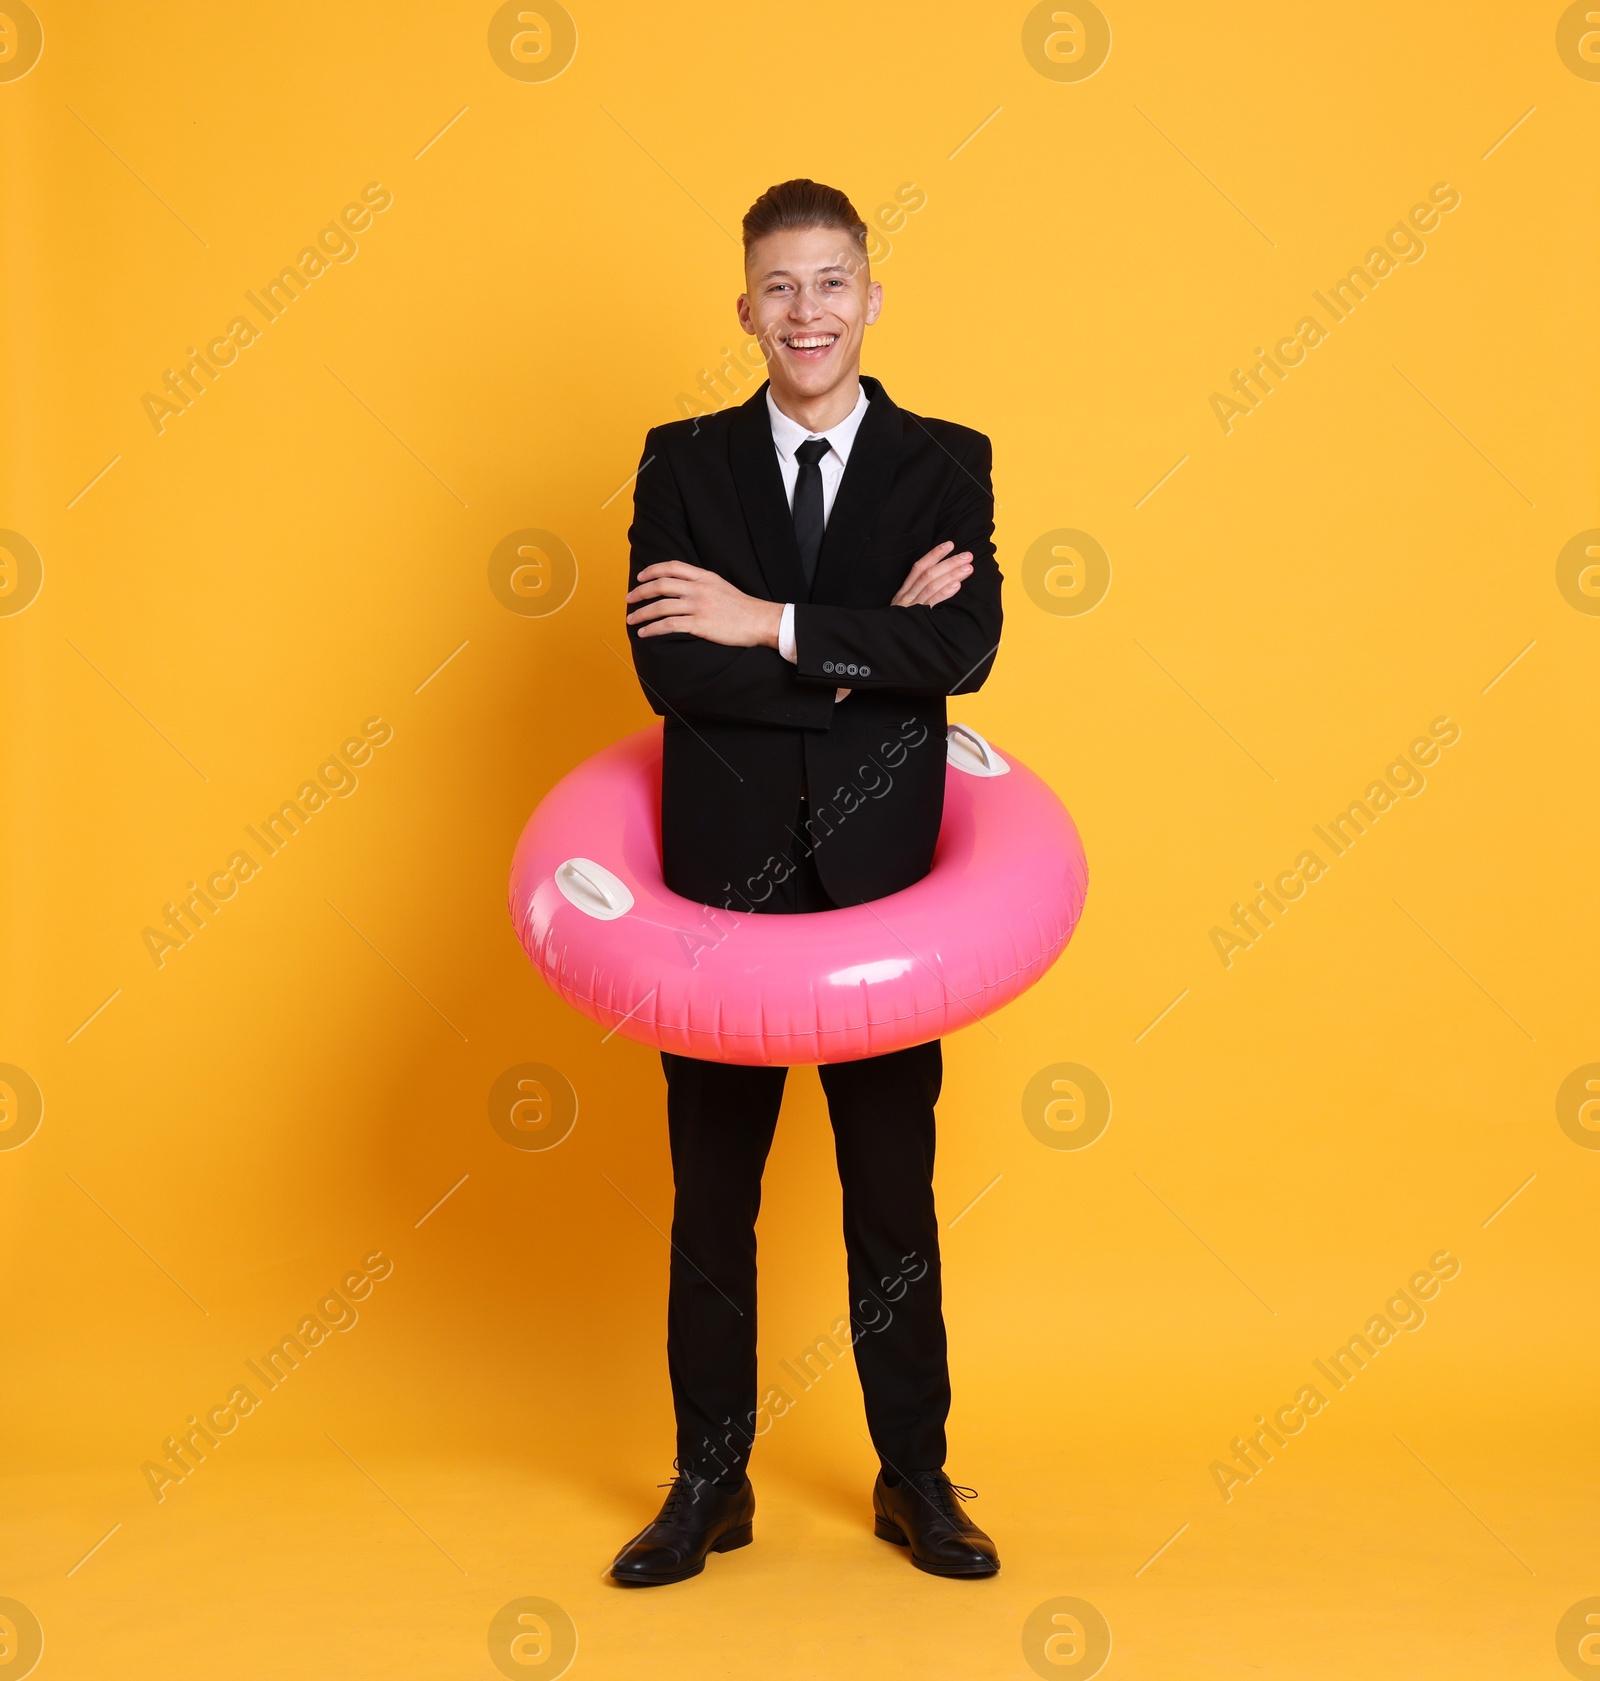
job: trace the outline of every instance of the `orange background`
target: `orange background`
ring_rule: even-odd
[[[1557,1621],[1600,1586],[1593,1437],[1595,1136],[1569,1077],[1596,1061],[1595,660],[1595,150],[1600,66],[1576,8],[1117,5],[1102,36],[1021,8],[894,4],[807,16],[615,3],[575,8],[576,56],[545,80],[571,42],[481,8],[43,5],[43,55],[3,81],[4,461],[0,522],[42,557],[36,599],[16,537],[0,590],[7,751],[2,1062],[13,1139],[36,1082],[43,1122],[0,1153],[8,1293],[1,1585],[45,1630],[40,1676],[491,1675],[490,1619],[518,1595],[554,1600],[579,1635],[573,1675],[1083,1675],[1092,1664],[1041,1648],[1028,1618],[1055,1595],[1088,1600],[1113,1633],[1108,1675],[1558,1675]],[[1059,967],[1012,1008],[948,1041],[938,1178],[956,1397],[950,1465],[1006,1562],[993,1584],[937,1583],[869,1535],[871,1461],[852,1373],[820,1380],[757,1448],[758,1542],[687,1586],[625,1597],[600,1575],[653,1508],[673,1441],[663,1349],[670,1183],[657,1059],[557,1004],[521,955],[503,901],[516,834],[556,778],[650,716],[625,660],[621,597],[638,444],[737,349],[738,217],[765,185],[796,173],[838,183],[876,225],[885,307],[864,363],[899,403],[991,434],[1009,622],[994,678],[955,713],[1045,776],[1073,809],[1091,861],[1088,914]],[[816,1075],[793,1074],[762,1211],[764,1375],[826,1333],[845,1303],[838,1192]],[[158,1503],[140,1469],[376,1250],[394,1265],[324,1346]],[[1404,1333],[1228,1501],[1210,1468],[1443,1249],[1461,1266]],[[1210,935],[1442,717],[1461,735],[1255,945],[1222,964]],[[373,718],[393,731],[322,811],[158,968],[141,932],[231,855]],[[577,1123],[555,1148],[515,1150],[490,1123],[490,1088],[524,1062],[555,1068],[577,1094]],[[1093,1070],[1112,1110],[1092,1148],[1030,1130],[1023,1093],[1057,1063]],[[1341,322],[1317,302],[1440,182],[1461,199]],[[270,326],[249,301],[374,182],[393,197]],[[261,335],[158,433],[141,398],[243,313]],[[1226,432],[1210,399],[1310,313],[1328,338]],[[510,611],[489,582],[498,544],[542,531],[560,610]],[[1062,593],[1058,531],[1086,533],[1110,560],[1104,599]]]

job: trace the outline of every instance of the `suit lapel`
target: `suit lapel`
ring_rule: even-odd
[[[876,379],[861,376],[869,402],[850,451],[848,462],[827,522],[811,600],[825,602],[844,599],[844,583],[857,570],[873,534],[874,527],[885,506],[902,451],[904,427],[902,414]]]
[[[781,602],[799,602],[808,599],[804,574],[773,438],[766,398],[766,383],[734,413],[730,434],[730,461],[737,493],[770,599]]]

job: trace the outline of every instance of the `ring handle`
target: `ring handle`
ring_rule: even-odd
[[[947,726],[947,763],[968,774],[983,777],[993,777],[1007,774],[1011,767],[987,742],[979,732],[963,724],[952,722]]]
[[[564,897],[577,909],[596,920],[614,920],[625,915],[633,908],[634,898],[627,886],[613,873],[590,859],[575,857],[564,861],[554,872],[555,884]]]

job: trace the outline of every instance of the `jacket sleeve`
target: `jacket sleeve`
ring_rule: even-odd
[[[829,728],[834,711],[833,687],[806,683],[776,649],[727,647],[684,633],[640,638],[637,626],[627,626],[636,674],[649,704],[658,715],[818,729]],[[681,493],[658,428],[648,432],[635,485],[634,516],[629,532],[630,553],[629,590],[636,586],[641,568],[672,559],[718,571],[714,559],[700,556],[692,539]]]
[[[794,623],[800,677],[815,683],[923,694],[959,694],[977,691],[988,676],[1000,641],[1002,619],[1001,582],[993,541],[992,451],[988,438],[979,433],[957,471],[938,513],[938,541],[953,540],[957,552],[971,550],[974,568],[956,595],[934,607],[852,609],[808,603],[796,604]]]

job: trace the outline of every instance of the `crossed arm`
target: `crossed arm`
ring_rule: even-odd
[[[938,521],[950,535],[913,564],[887,607],[848,608],[801,602],[794,607],[795,646],[779,653],[784,604],[747,594],[718,572],[701,564],[678,482],[651,435],[636,492],[634,520],[629,533],[635,571],[627,600],[627,620],[639,682],[658,713],[817,729],[828,729],[834,707],[847,694],[834,681],[849,666],[858,686],[933,695],[968,691],[981,686],[1000,636],[1000,578],[992,546],[993,510],[987,440],[981,440],[939,504]]]
[[[639,584],[625,598],[635,609],[627,615],[627,623],[637,627],[640,638],[683,632],[723,646],[778,648],[783,605],[745,594],[718,573],[675,560],[651,564],[639,571]],[[972,551],[956,552],[952,540],[937,545],[914,564],[890,604],[895,607],[934,606],[954,596],[972,570]],[[849,688],[838,688],[836,703],[850,694]]]

